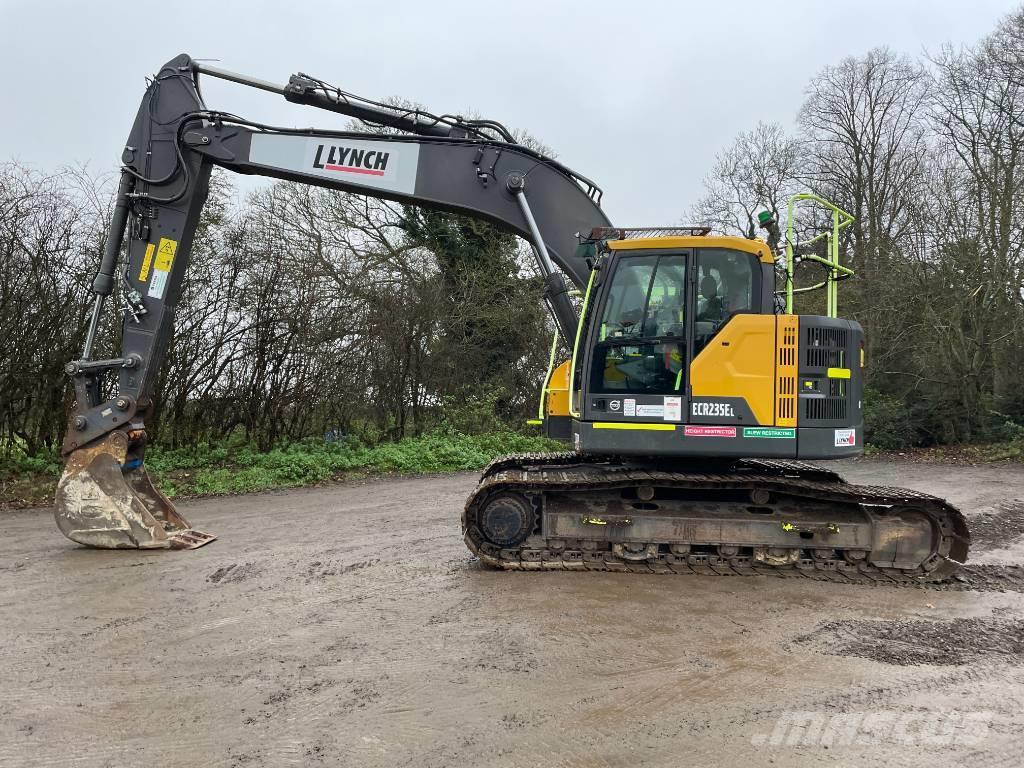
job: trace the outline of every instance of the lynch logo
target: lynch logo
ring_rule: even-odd
[[[691,412],[693,416],[699,416],[712,417],[717,416],[735,418],[735,414],[731,405],[727,403],[707,402],[693,402]]]
[[[317,148],[313,162],[313,168],[324,170],[378,176],[384,176],[387,169],[390,153],[373,150],[366,150],[337,145],[326,145],[320,144]]]

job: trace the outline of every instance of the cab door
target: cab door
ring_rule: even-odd
[[[609,265],[609,274],[598,291],[597,303],[588,317],[588,342],[582,368],[582,416],[585,421],[658,423],[669,425],[684,423],[688,411],[689,361],[693,329],[691,314],[693,287],[688,277],[692,273],[692,249],[633,251],[615,255]]]

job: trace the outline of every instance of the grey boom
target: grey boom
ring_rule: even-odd
[[[293,75],[284,87],[202,64],[183,54],[166,63],[148,85],[126,145],[113,222],[92,290],[97,296],[81,360],[68,363],[77,397],[63,448],[65,455],[127,424],[140,430],[173,329],[174,309],[188,271],[190,248],[208,192],[209,175],[214,165],[237,172],[289,180],[477,217],[520,235],[532,244],[545,286],[545,299],[563,335],[573,339],[578,320],[565,277],[579,288],[587,283],[590,266],[578,251],[579,236],[611,224],[600,207],[600,190],[590,181],[556,161],[514,141],[507,130],[492,121],[430,116],[418,111],[405,111],[354,97],[305,75]],[[206,107],[199,87],[202,73],[284,95],[290,101],[355,117],[379,127],[367,132],[274,128]],[[90,359],[103,299],[111,293],[124,239],[127,237],[122,357],[106,360]],[[118,397],[101,403],[99,380],[105,371],[119,370]]]

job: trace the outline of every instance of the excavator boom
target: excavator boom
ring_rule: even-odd
[[[192,242],[207,195],[210,172],[215,165],[239,173],[288,180],[467,215],[490,221],[529,240],[545,285],[545,299],[564,338],[573,338],[578,317],[569,296],[570,285],[585,286],[589,269],[585,258],[577,255],[577,233],[610,225],[600,206],[601,192],[593,183],[554,160],[518,143],[498,122],[447,117],[399,109],[355,97],[307,75],[293,75],[287,85],[278,85],[197,63],[185,54],[166,63],[149,83],[124,150],[114,214],[100,267],[91,288],[96,297],[82,357],[66,365],[77,395],[62,450],[68,461],[55,498],[58,527],[71,539],[95,547],[190,547],[205,543],[151,483],[144,468],[145,417],[152,408],[153,387],[173,331],[174,310],[187,272]],[[351,116],[373,126],[366,132],[271,127],[206,107],[199,83],[204,74],[276,93],[292,102]],[[121,357],[95,361],[92,354],[104,300],[113,292],[118,267],[125,269]],[[103,377],[117,373],[117,396],[103,398]]]

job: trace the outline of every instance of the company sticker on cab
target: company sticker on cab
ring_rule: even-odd
[[[682,421],[682,398],[679,396],[664,396],[663,415],[664,420],[669,421]]]
[[[856,445],[856,433],[855,429],[838,429],[834,431],[834,447],[850,447]]]

